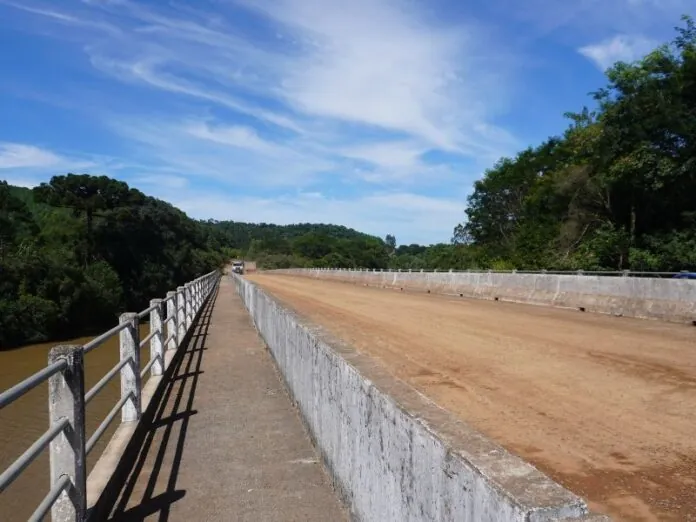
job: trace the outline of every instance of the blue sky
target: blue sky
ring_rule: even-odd
[[[561,114],[590,103],[588,93],[606,84],[602,71],[615,60],[633,60],[671,37],[681,14],[696,11],[690,0],[51,0],[0,0],[0,179],[28,187],[67,171],[110,175],[180,207],[193,217],[281,223],[330,221],[378,235],[395,234],[399,243],[449,241],[453,227],[464,219],[465,198],[477,178],[498,159],[560,132],[567,126]]]

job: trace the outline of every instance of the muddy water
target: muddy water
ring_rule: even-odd
[[[0,473],[4,470],[48,429],[47,383],[41,385],[0,411]],[[0,494],[0,522],[26,521],[50,489],[48,474],[49,467],[48,454],[46,449],[10,487]],[[10,351],[0,351],[0,390],[4,391],[26,377],[46,366],[49,349],[58,343],[47,343],[28,346]],[[87,391],[119,361],[118,334],[85,356],[85,378]],[[87,439],[92,434],[120,397],[118,375],[87,405]],[[88,456],[88,468],[92,468],[119,422],[118,416]],[[80,338],[60,343],[82,345],[92,338]],[[144,347],[141,356],[142,365],[149,361],[149,349]],[[141,339],[149,332],[149,326],[141,326]]]

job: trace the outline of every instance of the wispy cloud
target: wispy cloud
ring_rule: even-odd
[[[243,126],[212,123],[207,120],[143,119],[135,117],[129,118],[112,119],[109,124],[113,130],[133,143],[138,144],[133,150],[134,155],[142,157],[142,164],[152,163],[160,165],[170,173],[187,178],[196,185],[209,181],[220,182],[240,188],[263,187],[306,186],[316,181],[320,174],[334,169],[335,165],[329,157],[315,154],[301,140],[291,144],[278,144],[263,138],[254,130]]]
[[[251,117],[257,121],[312,138],[324,147],[349,145],[365,132],[383,131],[387,143],[400,136],[419,141],[422,148],[432,147],[472,156],[491,149],[504,150],[515,140],[501,130],[492,134],[481,131],[495,126],[489,118],[503,90],[502,72],[485,65],[494,52],[482,38],[476,23],[451,25],[424,12],[417,5],[398,0],[359,1],[355,2],[303,0],[232,2],[247,20],[251,16],[272,28],[263,34],[251,34],[234,21],[235,11],[228,11],[229,17],[212,17],[201,11],[180,13],[176,8],[154,9],[126,0],[105,3],[89,2],[100,17],[127,14],[138,23],[121,27],[123,36],[92,33],[84,44],[93,66],[125,82],[140,82],[157,89],[212,103]]]
[[[31,145],[15,143],[0,142],[0,169],[8,169],[52,167],[65,163],[64,159],[50,151]]]
[[[636,60],[644,56],[650,52],[658,45],[657,41],[640,36],[622,35],[618,35],[596,44],[580,47],[579,52],[586,57],[594,62],[601,70],[605,70],[618,61],[631,62]]]
[[[193,137],[203,140],[207,140],[216,143],[260,153],[269,154],[276,154],[280,151],[278,147],[271,143],[260,138],[258,134],[253,128],[237,125],[222,125],[212,126],[203,122],[196,122],[184,126],[184,131]]]
[[[283,222],[302,221],[334,221],[376,232],[392,232],[412,240],[445,239],[462,216],[465,189],[494,161],[525,146],[541,133],[536,118],[515,119],[516,110],[528,100],[514,98],[512,93],[548,83],[530,63],[549,61],[555,75],[559,52],[586,70],[583,55],[603,69],[618,59],[630,60],[649,50],[691,5],[694,0],[526,0],[493,0],[484,3],[416,2],[409,0],[213,0],[202,2],[147,2],[139,0],[0,0],[0,25],[40,35],[31,46],[56,45],[55,59],[69,57],[62,80],[42,89],[33,73],[22,77],[22,71],[37,64],[24,62],[11,83],[29,105],[42,103],[83,120],[83,136],[74,138],[80,153],[47,147],[45,142],[28,144],[1,124],[0,168],[47,174],[82,169],[119,176],[182,205],[197,216]],[[560,114],[573,106],[552,107],[538,98],[533,106]],[[92,142],[90,132],[98,128],[103,134]],[[95,149],[118,158],[96,156]]]

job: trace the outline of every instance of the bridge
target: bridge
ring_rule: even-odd
[[[661,423],[661,433],[636,425],[634,396],[603,404],[626,422],[623,439],[639,434],[648,453],[657,437],[690,455],[690,443],[680,433],[691,425],[682,408],[693,408],[694,357],[684,325],[603,316],[496,302],[502,300],[548,300],[549,304],[580,309],[622,306],[626,316],[664,316],[668,299],[681,324],[692,315],[694,282],[682,280],[668,284],[616,282],[596,295],[623,292],[621,285],[634,285],[624,300],[588,298],[578,289],[578,275],[546,294],[537,281],[528,295],[523,283],[483,283],[466,274],[415,274],[338,271],[290,271],[245,278],[213,271],[151,302],[147,310],[122,315],[118,325],[82,346],[57,346],[51,350],[47,367],[0,394],[0,410],[38,386],[48,386],[49,426],[0,476],[0,493],[9,495],[11,485],[40,453],[49,452],[48,488],[28,519],[61,522],[91,520],[452,520],[609,520],[592,512],[582,495],[595,495],[591,507],[640,520],[641,491],[617,491],[625,476],[596,486],[617,495],[600,496],[588,486],[589,468],[584,476],[565,474],[558,466],[558,443],[547,433],[555,433],[604,474],[598,441],[615,455],[617,441],[605,437],[614,422],[593,411],[601,401],[633,379],[644,379],[643,393],[664,394],[664,385],[675,388],[652,415]],[[119,336],[119,362],[89,389],[85,387],[85,360],[113,336]],[[692,513],[688,498],[689,471],[662,466],[659,479],[682,503],[667,508],[683,521]],[[116,379],[121,394],[101,424],[87,434],[86,405]],[[622,364],[611,376],[616,388],[598,378],[599,390],[580,400],[570,392],[559,407],[559,390],[575,379],[563,367],[574,367],[586,383]],[[638,343],[649,335],[661,339],[673,360],[648,367]],[[625,349],[634,359],[610,358],[597,338],[627,336]],[[651,478],[637,469],[640,451],[629,443],[632,474],[635,488]],[[549,339],[538,340],[540,330],[571,331],[552,339],[560,348],[549,351]],[[111,437],[92,467],[86,457],[108,433]],[[604,439],[584,436],[589,423],[601,429]],[[651,494],[666,505],[673,499],[651,485]],[[521,444],[525,437],[548,444],[540,449]],[[643,515],[668,513],[646,504]],[[461,301],[468,292],[491,300]],[[571,336],[584,339],[573,346]],[[455,357],[469,366],[462,370]],[[612,504],[620,496],[625,505]]]

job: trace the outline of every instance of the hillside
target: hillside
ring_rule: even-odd
[[[350,267],[385,268],[388,262],[388,250],[386,244],[381,239],[341,226],[325,224],[296,224],[283,226],[270,224],[255,224],[225,221],[220,222],[208,221],[207,224],[213,229],[218,242],[231,250],[233,256],[256,260],[261,268],[316,267],[329,267],[346,268]]]
[[[212,242],[208,229],[169,204],[147,196],[121,182],[104,177],[67,175],[54,177],[51,181],[34,190],[13,187],[0,180],[0,341],[0,349],[33,342],[72,337],[100,330],[115,323],[119,312],[144,308],[150,299],[221,265],[225,259],[220,247]]]

